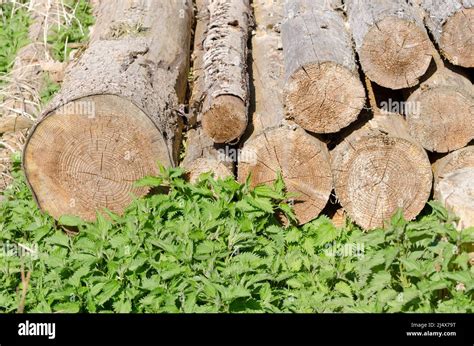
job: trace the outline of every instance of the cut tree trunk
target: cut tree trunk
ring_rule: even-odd
[[[196,0],[196,6],[197,10],[194,43],[194,50],[192,55],[193,63],[193,81],[192,92],[189,103],[190,105],[190,111],[189,126],[193,127],[187,132],[185,157],[180,165],[186,169],[190,181],[194,182],[198,179],[200,174],[208,172],[214,173],[215,178],[224,178],[233,175],[234,162],[230,156],[225,154],[229,152],[225,147],[217,145],[213,141],[202,128],[201,123],[195,120],[202,118],[202,105],[206,95],[206,90],[204,70],[204,48],[203,44],[206,37],[209,24],[209,0]]]
[[[365,103],[365,91],[360,79],[350,37],[341,14],[330,7],[323,1],[298,0],[286,2],[285,10],[285,20],[281,27],[285,63],[286,79],[284,94],[285,111],[287,118],[293,120],[305,129],[317,133],[334,133],[347,126],[356,120]]]
[[[417,0],[422,6],[426,13],[425,22],[442,53],[451,63],[465,67],[474,67],[474,0]]]
[[[474,137],[474,89],[470,80],[460,74],[446,68],[438,55],[437,60],[436,72],[416,89],[407,99],[406,117],[411,135],[419,141],[426,150],[443,153],[459,149],[467,145]]]
[[[328,201],[332,186],[328,152],[325,144],[318,139],[308,134],[298,126],[285,124],[283,113],[282,92],[284,81],[284,72],[281,39],[279,31],[283,11],[280,3],[258,1],[253,4],[257,27],[256,32],[252,40],[253,58],[252,68],[253,74],[253,84],[255,88],[255,110],[252,116],[252,125],[248,135],[249,139],[244,144],[238,167],[238,178],[243,183],[251,173],[251,186],[262,184],[271,184],[277,177],[277,173],[281,172],[288,191],[297,195],[292,202],[297,219],[302,224],[312,220],[317,217]]]
[[[101,2],[96,23],[90,44],[78,62],[69,67],[62,89],[43,114],[39,122],[32,130],[25,148],[23,165],[28,182],[40,207],[56,218],[66,214],[77,215],[87,220],[94,220],[97,211],[106,208],[118,213],[122,212],[135,195],[139,196],[147,193],[148,189],[134,186],[136,180],[145,176],[157,173],[157,161],[166,166],[174,165],[180,138],[181,125],[176,110],[185,95],[193,9],[190,1],[139,1],[116,0]]]
[[[360,129],[356,130],[343,140],[331,153],[335,192],[342,206],[350,217],[363,228],[369,230],[382,226],[400,207],[406,219],[410,220],[417,216],[425,205],[430,195],[432,186],[432,175],[430,163],[425,150],[410,137],[404,119],[398,114],[376,116]]]
[[[409,5],[406,0],[347,0],[345,3],[347,7],[347,12],[356,47],[363,70],[372,81],[384,87],[394,89],[408,88],[418,84],[419,78],[425,74],[431,61],[431,54],[432,44],[424,26],[421,13],[416,6]]]
[[[457,225],[459,229],[462,229],[474,226],[474,146],[468,146],[468,147],[455,151],[436,161],[433,165],[433,170],[435,179],[434,190],[434,197],[454,213],[459,219]]]
[[[206,96],[203,102],[202,117],[201,121],[205,133],[217,143],[228,143],[238,140],[246,129],[249,98],[247,66],[247,47],[248,35],[251,19],[251,12],[248,0],[231,1],[225,0],[209,0],[209,22],[204,43],[204,80]]]

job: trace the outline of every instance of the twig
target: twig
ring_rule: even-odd
[[[21,271],[22,289],[22,293],[20,303],[18,308],[17,313],[23,313],[24,311],[25,303],[26,299],[26,295],[29,283],[31,276],[31,271],[28,271],[28,272],[25,279],[24,267],[22,264]]]

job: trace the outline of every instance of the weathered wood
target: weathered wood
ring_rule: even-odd
[[[465,67],[474,67],[474,31],[474,0],[417,0],[426,12],[425,21],[426,25],[429,29],[441,52],[451,63]]]
[[[188,62],[192,20],[192,5],[190,1],[139,1],[115,0],[101,2],[95,27],[90,44],[78,62],[69,67],[61,92],[55,98],[31,132],[24,153],[24,168],[29,184],[40,207],[56,217],[66,214],[78,215],[87,220],[94,219],[97,211],[104,207],[120,214],[132,199],[132,194],[140,196],[147,193],[148,189],[134,187],[134,181],[144,176],[157,173],[156,161],[168,166],[175,164],[180,137],[181,123],[176,111],[179,103],[183,102],[187,83]]]
[[[427,155],[423,148],[410,137],[405,121],[401,116],[394,114],[376,116],[360,129],[356,130],[344,139],[336,148],[331,151],[331,158],[335,190],[338,199],[347,213],[358,225],[368,230],[384,226],[384,221],[388,220],[400,207],[403,211],[405,218],[410,220],[417,216],[425,205],[431,193],[432,181],[432,175],[430,163]]]
[[[235,141],[243,134],[247,125],[248,102],[247,45],[251,16],[249,0],[230,1],[226,0],[209,0],[209,23],[204,44],[204,80],[206,92],[206,96],[203,102],[202,119],[202,125],[205,132],[217,143],[227,143]]]
[[[408,88],[418,84],[419,78],[425,74],[431,61],[430,51],[432,46],[423,23],[422,17],[417,8],[408,4],[406,0],[346,0],[347,13],[356,47],[363,70],[371,80],[384,87],[394,89]]]
[[[332,185],[328,151],[324,143],[308,134],[299,126],[287,124],[284,118],[283,96],[282,92],[285,81],[280,26],[283,19],[283,9],[282,2],[260,1],[254,1],[254,11],[256,22],[256,30],[252,40],[252,80],[255,91],[255,105],[251,125],[248,130],[248,140],[244,143],[238,166],[238,178],[243,183],[251,173],[250,185],[270,184],[277,178],[277,172],[281,172],[289,192],[295,193],[297,197],[292,201],[297,219],[302,224],[312,220],[317,217],[328,201]]]
[[[255,107],[248,131],[254,137],[266,130],[280,126],[284,120],[283,93],[284,83],[284,69],[282,43],[282,39],[280,33],[281,23],[283,19],[283,5],[281,1],[274,2],[262,0],[254,3],[254,13],[256,24],[256,29],[252,39],[252,80],[255,96]]]
[[[202,102],[206,95],[204,69],[204,50],[203,43],[206,37],[209,21],[209,5],[208,0],[196,0],[196,23],[194,41],[194,49],[192,54],[193,64],[193,76],[192,91],[189,102],[190,106],[189,129],[186,134],[186,149],[184,158],[180,165],[187,170],[189,180],[193,182],[197,180],[200,174],[208,172],[212,172],[216,178],[224,178],[233,175],[234,162],[230,157],[226,155],[225,148],[217,146],[205,132],[197,119],[202,117]]]
[[[285,61],[286,81],[284,92],[284,99],[286,116],[307,130],[317,133],[334,133],[347,126],[356,120],[365,102],[365,92],[359,76],[352,46],[352,42],[341,14],[334,10],[323,1],[297,0],[286,2],[285,11],[285,20],[282,24],[281,29]]]
[[[455,151],[436,161],[433,165],[433,170],[435,179],[434,188],[434,198],[438,200],[460,218],[457,224],[459,229],[467,228],[474,226],[474,146],[471,146]]]
[[[431,151],[443,153],[462,148],[474,138],[474,89],[469,79],[445,67],[438,53],[434,52],[436,59],[436,71],[416,89],[410,95],[407,100],[406,117],[409,126],[410,134],[420,142],[424,148]]]

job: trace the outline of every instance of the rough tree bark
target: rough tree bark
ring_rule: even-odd
[[[202,125],[205,132],[217,143],[228,143],[237,140],[244,132],[247,125],[247,118],[249,97],[248,93],[247,48],[248,35],[251,19],[251,12],[248,0],[231,1],[225,0],[209,0],[209,23],[204,44],[204,77],[206,96],[203,102]]]
[[[465,67],[474,67],[474,0],[417,0],[422,6],[426,13],[425,22],[442,53],[451,63]]]
[[[252,66],[253,76],[253,84],[255,88],[255,110],[252,116],[252,125],[248,135],[250,138],[244,144],[238,167],[238,174],[239,180],[244,182],[251,173],[251,185],[254,186],[265,183],[270,184],[277,178],[277,172],[281,172],[286,184],[288,191],[297,195],[294,200],[294,210],[298,220],[302,224],[316,218],[328,201],[332,186],[328,152],[324,143],[308,134],[300,126],[285,124],[284,118],[282,89],[284,84],[284,73],[282,47],[279,31],[283,11],[280,3],[258,1],[253,4],[257,26],[256,32],[252,40],[253,61]]]
[[[430,195],[432,186],[432,173],[429,159],[424,149],[409,135],[406,123],[402,116],[392,113],[382,115],[376,104],[375,97],[370,83],[367,79],[370,103],[374,112],[374,117],[365,125],[349,134],[336,148],[331,151],[331,161],[335,190],[340,203],[352,220],[365,229],[370,230],[382,226],[400,207],[406,219],[410,220],[417,216],[425,205]]]
[[[436,63],[436,71],[415,90],[411,94],[407,100],[406,117],[411,135],[419,141],[426,150],[443,153],[459,149],[467,145],[474,137],[474,89],[469,79],[445,67],[437,52],[434,52]]]
[[[65,214],[78,215],[87,220],[95,219],[97,209],[106,208],[119,213],[131,200],[133,195],[144,195],[148,189],[134,187],[134,181],[146,175],[156,174],[156,161],[168,166],[174,164],[180,139],[181,125],[176,111],[185,94],[192,20],[192,5],[190,1],[141,1],[115,0],[101,2],[95,27],[90,45],[78,62],[70,66],[61,91],[43,114],[39,122],[32,130],[25,148],[23,165],[29,184],[40,207],[56,218]]]
[[[431,61],[430,51],[432,46],[422,20],[422,16],[416,7],[408,4],[406,0],[345,0],[350,25],[352,30],[356,48],[363,70],[371,80],[384,87],[394,89],[408,88],[418,84],[419,79],[427,70]]]
[[[474,226],[474,146],[471,146],[455,151],[436,161],[433,165],[433,170],[435,179],[434,190],[434,197],[442,203],[459,217],[458,228],[461,229]]]
[[[225,147],[217,145],[207,134],[203,129],[200,122],[197,122],[197,118],[202,119],[202,103],[206,96],[206,89],[204,71],[204,41],[206,37],[209,23],[209,0],[196,0],[196,6],[197,10],[194,43],[194,50],[192,55],[193,63],[193,81],[192,92],[189,103],[190,107],[189,129],[187,133],[185,157],[180,165],[187,170],[189,181],[196,181],[200,174],[207,172],[213,172],[216,178],[223,178],[233,175],[234,162],[226,153]]]
[[[294,121],[305,129],[317,133],[334,133],[347,126],[356,120],[365,102],[365,92],[358,73],[350,36],[345,26],[344,19],[341,14],[333,9],[324,1],[297,0],[285,2],[285,20],[282,25],[281,30],[285,60],[286,80],[284,95],[284,101],[286,108],[286,116]]]

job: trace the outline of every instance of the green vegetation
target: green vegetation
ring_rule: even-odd
[[[26,45],[29,42],[28,37],[28,31],[30,23],[30,19],[27,10],[23,7],[18,6],[22,2],[5,2],[0,4],[0,12],[1,16],[0,23],[0,76],[9,72],[13,66],[14,60],[19,49]]]
[[[365,233],[350,223],[339,230],[324,216],[302,227],[279,225],[275,213],[285,214],[291,221],[293,215],[285,196],[283,180],[278,179],[272,187],[262,186],[252,189],[231,179],[215,181],[210,175],[203,175],[197,184],[186,183],[180,169],[162,169],[160,176],[144,178],[139,184],[166,189],[166,194],[153,194],[134,201],[122,217],[105,211],[106,217],[99,215],[96,223],[86,223],[75,217],[63,217],[59,224],[38,210],[25,183],[18,155],[14,161],[14,184],[5,191],[4,200],[0,206],[0,243],[4,245],[0,262],[0,311],[13,313],[19,309],[28,312],[362,312],[473,312],[474,275],[464,246],[474,240],[474,228],[459,232],[454,228],[452,216],[436,203],[431,203],[422,217],[413,222],[406,222],[397,214],[386,229]],[[22,302],[22,270],[26,282],[30,271],[26,300]],[[63,227],[78,227],[79,234],[70,238],[62,231]]]
[[[83,44],[87,41],[89,33],[89,27],[94,23],[94,19],[91,6],[87,0],[65,0],[65,7],[69,9],[70,14],[70,18],[65,18],[67,21],[55,29],[48,37],[48,42],[51,46],[52,56],[57,60],[63,62],[68,60],[70,52],[73,48],[70,46],[73,44],[78,45]]]
[[[44,85],[41,91],[40,96],[41,103],[42,105],[46,105],[54,96],[60,89],[60,85],[52,80],[47,73],[46,75],[45,73],[44,80]]]

